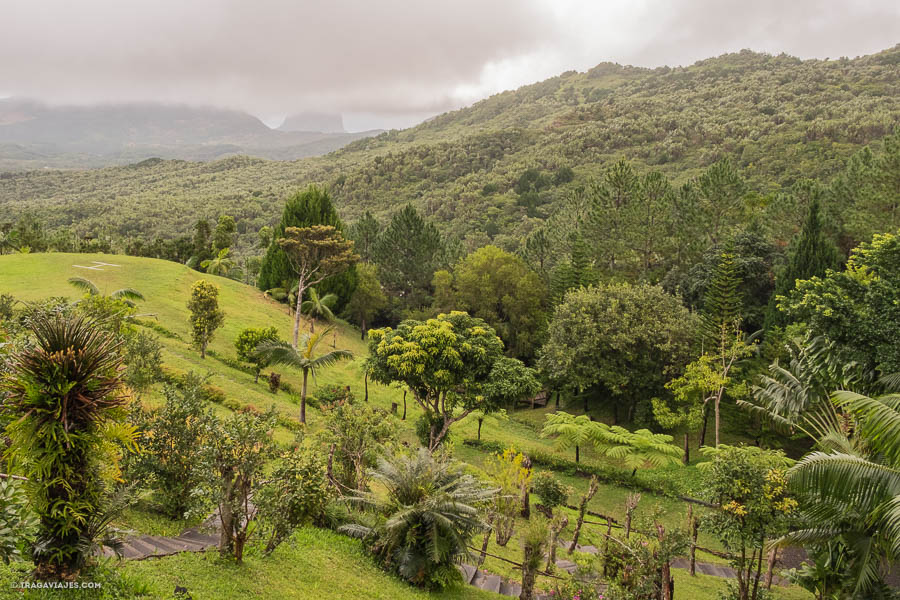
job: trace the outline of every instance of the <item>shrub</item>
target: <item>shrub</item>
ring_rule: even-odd
[[[327,479],[325,461],[311,448],[300,448],[283,454],[266,484],[261,487],[254,497],[254,501],[258,509],[258,517],[266,541],[264,553],[269,554],[300,525],[310,522],[322,525],[326,520],[327,506],[333,494]]]
[[[222,405],[226,408],[232,411],[236,411],[240,410],[242,405],[238,400],[231,398],[227,398],[223,400]]]
[[[162,379],[162,345],[157,337],[145,331],[141,330],[131,336],[126,343],[125,361],[126,367],[124,377],[125,381],[139,396],[151,386]]]
[[[350,404],[355,403],[355,397],[349,389],[349,385],[345,387],[334,385],[319,387],[316,392],[316,396],[320,406],[327,407],[330,405],[336,405],[342,402]],[[309,399],[306,400],[309,404]]]
[[[366,490],[369,470],[377,464],[377,460],[397,439],[397,428],[395,420],[383,410],[371,407],[367,404],[351,404],[346,401],[340,401],[327,411],[323,435],[328,443],[334,446],[334,475],[337,481],[348,490]]]
[[[26,552],[37,526],[37,522],[27,504],[27,498],[19,482],[3,478],[0,482],[0,557],[7,565],[13,559],[22,557]]]
[[[278,341],[278,332],[276,327],[272,326],[267,328],[246,328],[240,332],[234,343],[235,348],[239,359],[252,364],[254,368],[255,382],[258,382],[259,377],[261,370],[267,366],[268,362],[263,355],[257,354],[254,351],[259,344],[265,341]]]
[[[0,297],[0,321],[12,319],[14,314],[13,307],[15,303],[15,299],[12,295],[6,294],[2,294]]]
[[[275,372],[271,372],[268,379],[269,387],[271,393],[276,395],[281,385],[281,375]]]
[[[138,411],[135,420],[141,430],[143,452],[131,460],[130,474],[136,479],[152,487],[162,512],[173,519],[195,514],[204,508],[201,493],[205,483],[203,470],[199,467],[203,454],[203,447],[216,432],[215,417],[207,408],[203,399],[202,379],[190,373],[183,390],[167,384],[164,389],[165,403],[156,411]]]
[[[202,397],[205,401],[217,404],[223,404],[227,398],[227,396],[224,390],[216,386],[206,384],[199,389]]]
[[[542,504],[551,509],[566,504],[571,491],[568,487],[564,485],[549,472],[543,471],[536,474],[533,479],[532,487],[533,491],[537,494]]]

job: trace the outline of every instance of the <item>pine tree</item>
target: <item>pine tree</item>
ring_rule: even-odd
[[[739,325],[742,318],[742,300],[739,289],[740,280],[735,263],[735,256],[731,247],[727,247],[722,252],[704,297],[704,303],[701,318],[701,332],[703,337],[704,345],[718,345],[721,338],[723,329],[730,329]]]
[[[284,237],[286,228],[291,227],[303,228],[318,225],[332,226],[343,234],[345,228],[335,209],[327,190],[314,186],[310,186],[305,190],[297,193],[287,200],[281,221],[274,231],[271,242],[261,266],[257,284],[260,290],[283,288],[290,290],[295,282],[294,273],[283,250],[276,241]],[[329,278],[321,283],[317,290],[323,295],[334,293],[339,298],[335,310],[340,311],[351,296],[355,288],[357,279],[355,269],[351,267],[347,271]]]
[[[777,297],[786,295],[795,288],[797,280],[805,280],[818,276],[824,276],[828,269],[835,269],[840,265],[841,259],[840,251],[825,231],[818,195],[814,195],[810,202],[806,220],[800,233],[791,244],[788,251],[788,261],[784,268],[777,276],[775,294],[769,306],[766,322],[766,328],[776,325],[785,325],[784,315],[776,308]]]
[[[382,233],[375,244],[374,255],[384,287],[393,294],[400,297],[407,308],[418,308],[424,305],[434,272],[443,265],[445,253],[445,245],[441,235],[436,226],[432,223],[425,221],[411,204],[407,205],[394,215],[389,225]]]
[[[364,215],[355,223],[350,228],[350,232],[349,236],[355,243],[355,250],[359,255],[362,261],[368,263],[373,262],[374,248],[382,228],[377,219],[372,215],[370,211],[366,211]]]

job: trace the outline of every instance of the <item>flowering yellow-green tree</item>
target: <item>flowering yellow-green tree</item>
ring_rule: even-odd
[[[198,280],[191,287],[191,297],[187,305],[191,313],[189,318],[191,326],[193,343],[201,351],[201,358],[205,358],[205,353],[209,343],[213,337],[214,331],[224,323],[224,312],[218,308],[218,287],[211,283],[203,280]]]
[[[710,462],[703,463],[705,474],[704,489],[707,500],[719,506],[704,521],[704,527],[719,536],[726,550],[735,555],[732,561],[737,576],[735,594],[738,600],[757,600],[766,542],[787,532],[790,517],[798,508],[797,500],[789,493],[787,482],[787,471],[792,462],[780,451],[765,450],[757,447],[737,447],[721,445],[717,448],[704,448],[703,452],[712,458]]]

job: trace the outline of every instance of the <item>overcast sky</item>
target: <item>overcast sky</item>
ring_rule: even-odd
[[[642,66],[681,65],[742,48],[808,57],[852,57],[888,48],[900,42],[900,0],[226,0],[0,0],[0,95],[34,97],[54,104],[148,100],[222,106],[247,110],[275,126],[285,114],[307,110],[343,112],[348,130],[402,127],[506,89],[537,81],[570,69],[584,70],[604,60]]]

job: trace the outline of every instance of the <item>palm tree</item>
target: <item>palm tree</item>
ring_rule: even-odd
[[[819,440],[820,450],[809,453],[789,471],[789,484],[799,499],[804,526],[784,536],[778,543],[827,548],[836,541],[842,542],[841,556],[843,591],[850,592],[853,597],[868,597],[884,590],[885,566],[900,558],[900,394],[892,394],[874,398],[848,391],[838,391],[831,397],[836,407],[847,412],[838,424],[840,429],[831,431]]]
[[[334,317],[332,310],[338,299],[336,295],[331,293],[321,297],[313,286],[308,289],[308,299],[301,304],[301,312],[309,317],[310,321],[310,332],[314,334],[314,323],[316,318],[320,318],[328,322],[332,321]]]
[[[314,379],[318,371],[333,365],[341,360],[350,359],[354,356],[348,350],[336,350],[317,356],[317,350],[320,343],[332,328],[328,328],[319,334],[311,333],[302,335],[296,348],[284,341],[265,341],[259,344],[254,351],[254,355],[264,359],[269,364],[280,364],[297,368],[302,371],[301,405],[300,422],[306,423],[305,415],[308,377],[311,373]]]
[[[651,433],[647,428],[632,432],[620,426],[611,426],[601,422],[593,421],[586,415],[574,416],[561,411],[547,415],[540,437],[557,436],[556,443],[560,449],[567,449],[574,445],[576,450],[576,462],[578,462],[580,446],[590,442],[600,454],[622,461],[634,474],[638,468],[648,465],[659,466],[670,464],[680,464],[681,450],[671,443],[673,439],[671,435]]]
[[[145,298],[140,292],[132,288],[123,288],[113,292],[106,297],[116,300],[121,300],[126,304],[130,306],[135,306],[134,302],[139,300],[144,302]],[[100,291],[97,285],[85,278],[81,277],[72,277],[68,279],[68,283],[90,296],[105,296]]]
[[[435,457],[424,448],[412,456],[399,455],[379,459],[378,466],[370,473],[386,493],[364,493],[350,499],[375,509],[384,519],[374,528],[355,523],[341,528],[343,532],[372,542],[376,553],[386,565],[390,565],[407,581],[420,586],[441,586],[455,576],[455,560],[467,555],[467,545],[471,536],[486,526],[479,517],[479,506],[491,500],[497,491],[486,488],[460,467]]]
[[[204,269],[206,273],[214,275],[227,276],[235,266],[235,261],[228,256],[230,251],[230,248],[223,248],[218,253],[216,257],[201,262],[200,266]]]

